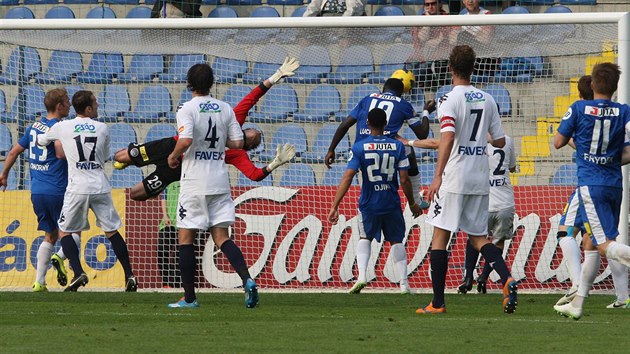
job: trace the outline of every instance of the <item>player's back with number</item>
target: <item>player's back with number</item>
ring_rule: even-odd
[[[398,174],[399,169],[408,169],[409,163],[404,146],[400,141],[384,136],[369,136],[364,139],[355,143],[352,149],[352,156],[348,163],[348,168],[362,172],[362,186],[359,207],[361,211],[373,214],[386,214],[396,209],[400,210],[400,205]]]
[[[625,145],[630,143],[626,135],[626,126],[629,122],[630,116],[630,109],[627,105],[603,99],[577,101],[571,105],[562,120],[558,130],[563,135],[573,137],[576,148],[576,163],[578,167],[578,185],[594,185],[620,187],[622,182],[622,177],[620,167],[622,150]]]
[[[230,189],[227,167],[225,165],[225,150],[226,142],[230,136],[241,134],[241,128],[231,107],[226,103],[210,96],[198,96],[185,103],[177,112],[177,122],[179,129],[179,137],[192,138],[192,143],[190,147],[184,154],[182,165],[182,190],[207,195],[229,193]]]
[[[457,85],[451,91],[439,99],[437,109],[441,127],[441,132],[448,131],[454,131],[454,143],[444,173],[442,188],[447,191],[455,193],[472,194],[489,194],[488,174],[487,135],[488,131],[493,137],[500,137],[504,135],[501,125],[497,106],[493,97],[489,94],[470,85]]]
[[[42,117],[40,121],[34,123],[26,129],[25,133],[18,142],[20,146],[27,150],[31,180],[31,194],[63,195],[66,189],[68,178],[68,172],[66,160],[56,158],[54,144],[52,142],[45,146],[41,146],[37,145],[37,136],[45,133],[60,120]]]

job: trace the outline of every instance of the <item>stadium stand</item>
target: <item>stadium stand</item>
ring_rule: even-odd
[[[279,186],[283,187],[296,186],[316,186],[316,180],[314,171],[311,165],[298,163],[290,163],[284,172],[279,182]]]
[[[6,156],[6,155],[10,150],[12,146],[12,135],[10,130],[6,125],[2,124],[0,124],[0,156]]]
[[[238,79],[242,77],[248,71],[248,66],[246,54],[243,51],[233,53],[235,54],[233,58],[216,57],[212,64],[215,80],[218,83],[236,83]]]
[[[180,54],[172,57],[170,64],[166,73],[162,73],[159,77],[161,81],[172,83],[183,83],[186,81],[186,77],[188,69],[193,65],[199,63],[206,63],[206,56],[203,54]]]
[[[130,188],[138,182],[143,179],[143,174],[141,169],[135,166],[130,166],[122,170],[114,169],[110,179],[111,187],[115,189],[119,189]]]
[[[16,47],[10,54],[4,73],[0,74],[0,84],[11,85],[16,85],[18,81],[18,76],[20,72],[19,68],[20,66],[20,57],[22,57],[24,63],[29,63],[23,69],[23,80],[28,82],[30,78],[40,73],[42,69],[40,56],[38,52],[35,48],[27,47]]]
[[[499,26],[496,28],[495,35],[498,40],[505,41],[509,40],[509,38],[520,38],[527,37],[531,33],[533,29],[531,25],[519,25],[517,26]],[[503,10],[502,14],[506,15],[515,14],[526,14],[530,13],[527,7],[520,6],[509,6]]]
[[[91,4],[98,4],[99,2],[99,0],[63,0],[63,3],[68,5],[72,5]]]
[[[34,14],[29,8],[25,7],[16,7],[8,10],[5,14],[5,19],[35,19],[35,15]]]
[[[271,161],[275,156],[277,147],[282,146],[287,143],[295,145],[295,151],[296,157],[299,157],[307,151],[307,139],[305,131],[301,126],[294,124],[287,124],[279,127],[270,140],[270,143],[265,152],[264,152],[259,155],[261,161]]]
[[[209,19],[210,18],[236,18],[239,16],[238,15],[235,9],[229,6],[219,6],[215,8],[208,14]]]
[[[65,88],[68,94],[70,100],[72,100],[73,95],[78,91],[83,90],[83,87],[75,85],[67,85],[69,86],[65,86]],[[76,113],[74,109],[71,105],[68,117],[68,118],[72,118],[76,117]]]
[[[330,169],[326,169],[322,179],[320,185],[325,186],[338,186],[344,173],[346,169],[346,164],[336,164],[332,165]],[[352,185],[357,186],[359,185],[357,176],[356,174],[352,181]]]
[[[129,11],[126,16],[126,18],[151,18],[151,8],[146,6],[138,6],[129,10]]]
[[[102,6],[97,7],[93,8],[87,13],[86,18],[117,18],[115,13],[111,8]]]
[[[491,84],[483,88],[483,90],[491,95],[495,100],[499,107],[499,112],[501,116],[512,116],[512,110],[511,97],[509,92],[506,87],[500,84]]]
[[[232,108],[236,107],[241,100],[250,92],[252,88],[248,86],[242,85],[231,85],[228,89],[222,98],[222,100],[228,103]]]
[[[320,128],[312,144],[311,149],[302,155],[302,161],[308,163],[324,163],[325,158],[331,141],[338,126],[337,124],[326,124]],[[336,159],[345,158],[347,155],[350,148],[350,139],[347,133],[335,149]]]
[[[396,43],[388,47],[376,69],[376,72],[370,74],[368,81],[369,83],[382,85],[391,75],[396,70],[404,68],[407,59],[413,50],[412,46],[400,43]]]
[[[0,0],[0,6],[17,6],[19,4],[19,0]]]
[[[139,0],[104,0],[104,4],[125,5],[137,5],[139,4]]]
[[[147,132],[144,142],[153,141],[167,137],[171,137],[176,136],[177,132],[174,125],[170,124],[156,124],[151,126]]]
[[[93,84],[111,84],[116,76],[124,71],[124,67],[122,54],[118,53],[95,53],[92,57],[87,70],[77,74],[76,79],[78,83]]]
[[[5,92],[2,90],[0,90],[0,123],[16,123],[17,121],[14,115],[7,111],[7,108]],[[2,140],[3,144],[5,142],[9,142],[12,140],[8,139],[10,140]],[[4,135],[0,134],[1,137],[2,135],[2,139],[6,139]],[[6,126],[3,125],[3,126],[6,130]]]
[[[358,45],[347,48],[343,53],[339,64],[334,72],[328,75],[328,82],[334,84],[360,84],[368,74],[374,71],[374,61],[372,53],[368,47]]]
[[[7,185],[6,190],[9,191],[13,190],[17,190],[18,183],[18,177],[17,172],[15,166],[9,170],[7,181]],[[0,172],[4,167],[4,162],[0,162]]]
[[[132,57],[131,62],[126,72],[118,74],[117,78],[120,83],[149,82],[153,81],[158,75],[164,72],[165,67],[163,55],[147,55],[137,54]]]
[[[328,50],[325,47],[317,45],[311,45],[302,49],[299,56],[300,66],[293,77],[288,77],[284,80],[288,83],[313,84],[317,84],[327,77],[330,72],[332,67]]]
[[[255,5],[262,5],[262,0],[227,0],[227,5],[246,5],[250,6]]]
[[[341,112],[339,116],[335,116],[337,121],[341,121],[345,119],[350,113],[355,106],[365,97],[370,94],[380,92],[380,90],[377,86],[370,84],[363,84],[361,85],[356,85],[352,90],[346,102],[345,108]]]
[[[303,17],[303,15],[306,10],[306,6],[302,6],[297,8],[292,12],[291,17]]]
[[[333,85],[318,85],[308,94],[304,108],[295,113],[293,117],[295,122],[324,122],[329,121],[331,117],[338,115],[341,110],[341,100],[339,91]]]
[[[286,121],[288,117],[298,111],[298,98],[294,89],[288,85],[285,84],[281,85],[277,85],[265,95],[264,100],[256,112],[250,112],[249,117],[249,121],[253,123],[281,123]]]
[[[31,121],[42,115],[46,114],[46,109],[44,103],[45,91],[40,85],[27,85],[22,88],[22,97],[18,94],[15,98],[11,109],[12,114],[25,119]],[[20,106],[23,108],[23,112],[19,108]],[[21,114],[24,113],[24,116]]]
[[[394,42],[397,37],[405,31],[405,27],[390,27],[388,28],[382,28],[377,31],[373,31],[368,33],[366,38],[374,42],[383,42],[385,43]],[[399,7],[391,5],[385,5],[377,10],[374,14],[374,16],[404,16],[404,13]]]
[[[55,6],[46,12],[45,17],[47,19],[72,19],[76,18],[74,13],[73,10],[66,6]]]
[[[127,90],[126,86],[114,84],[109,85],[105,85],[102,91],[98,93],[97,100],[99,103],[99,117],[103,119],[106,122],[116,122],[124,117],[129,112],[131,107],[129,94]]]
[[[109,125],[110,136],[111,138],[111,145],[110,150],[112,157],[120,149],[126,149],[130,143],[134,143],[138,141],[136,133],[133,127],[126,123],[117,123]]]
[[[55,50],[52,54],[48,61],[48,66],[44,72],[36,74],[35,78],[35,82],[41,84],[57,84],[70,82],[75,75],[83,71],[83,65],[81,53]]]
[[[427,186],[431,184],[432,183],[435,171],[435,163],[419,163],[418,166],[420,172],[421,180],[421,185]]]
[[[594,0],[560,0],[560,4],[563,5],[596,5],[598,1]]]
[[[248,84],[256,84],[266,79],[275,73],[278,68],[284,61],[287,55],[286,51],[281,45],[273,44],[264,47],[260,52],[252,66],[251,71],[243,74],[243,83]]]
[[[162,119],[167,119],[173,121],[175,117],[172,110],[172,98],[170,92],[166,87],[159,85],[152,85],[150,86],[145,86],[140,93],[134,110],[124,115],[124,121],[131,123],[157,123]]]
[[[238,36],[239,42],[246,43],[256,43],[265,42],[272,39],[276,34],[281,31],[277,28],[259,28],[255,29],[253,28],[247,28],[239,31]],[[251,12],[250,17],[281,17],[277,10],[275,8],[268,6],[261,7],[257,7]]]
[[[577,186],[577,168],[575,164],[565,164],[559,166],[550,180],[550,184],[554,185]]]

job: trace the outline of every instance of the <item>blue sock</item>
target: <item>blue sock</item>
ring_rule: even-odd
[[[182,282],[182,286],[185,292],[185,301],[191,303],[196,299],[195,290],[195,281],[196,261],[196,257],[194,247],[191,243],[188,245],[179,245],[179,263],[181,275]]]
[[[64,237],[60,240],[62,248],[74,272],[75,277],[85,272],[81,265],[79,255],[79,251],[76,243],[71,235]]]
[[[431,272],[433,291],[433,299],[432,301],[433,307],[438,308],[444,305],[444,293],[446,276],[448,265],[448,254],[446,250],[431,250],[430,262],[431,266]]]
[[[503,258],[502,257],[502,250],[492,243],[488,243],[481,248],[481,253],[485,259],[487,264],[489,264],[499,275],[503,284],[511,277],[511,275]]]
[[[235,243],[231,240],[227,240],[220,246],[221,250],[225,255],[230,263],[240,277],[241,277],[244,287],[247,279],[251,278],[248,268],[245,262],[244,257],[241,251]]]

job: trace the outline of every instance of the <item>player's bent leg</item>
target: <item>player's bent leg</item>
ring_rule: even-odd
[[[130,196],[131,199],[137,201],[144,201],[150,199],[150,197],[147,193],[144,183],[144,182],[141,181],[132,186],[129,192]]]

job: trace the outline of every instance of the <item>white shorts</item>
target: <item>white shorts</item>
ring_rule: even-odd
[[[497,243],[503,240],[509,240],[513,238],[513,234],[514,216],[515,211],[512,209],[503,210],[494,212],[489,212],[488,221],[488,229],[493,239],[493,243]]]
[[[90,226],[88,218],[88,212],[90,208],[96,216],[96,225],[105,232],[110,232],[115,231],[122,227],[122,222],[113,204],[111,193],[95,194],[76,194],[66,191],[64,198],[64,202],[58,223],[60,231],[69,232],[76,232],[89,230]]]
[[[235,223],[235,207],[230,193],[215,195],[191,195],[180,193],[178,202],[177,217],[177,227],[187,229],[196,229],[207,230],[214,226],[227,227]]]
[[[489,195],[466,195],[440,191],[439,198],[433,200],[430,205],[427,216],[427,222],[433,226],[452,232],[456,232],[460,230],[472,236],[482,236],[487,235],[488,219]]]

